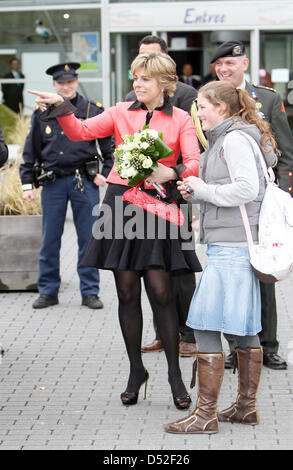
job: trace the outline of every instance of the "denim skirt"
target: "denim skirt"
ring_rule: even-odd
[[[192,299],[186,324],[193,329],[215,331],[242,336],[250,336],[255,335],[261,331],[261,305],[259,281],[255,276],[251,268],[248,247],[234,247],[215,245],[207,245],[207,262]]]

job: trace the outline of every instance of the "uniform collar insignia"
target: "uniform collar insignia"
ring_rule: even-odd
[[[258,99],[258,95],[254,88],[251,88],[250,92],[250,96],[254,99]]]

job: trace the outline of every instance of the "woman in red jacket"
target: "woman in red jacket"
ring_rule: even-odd
[[[178,330],[176,310],[172,298],[171,275],[200,271],[201,267],[192,248],[182,249],[182,237],[169,223],[165,223],[165,237],[160,230],[159,218],[136,209],[136,215],[140,215],[139,224],[140,236],[133,234],[133,225],[129,228],[133,206],[121,201],[123,193],[129,189],[127,180],[121,179],[114,165],[107,180],[109,184],[103,203],[99,219],[93,228],[93,236],[90,242],[83,262],[88,266],[112,270],[114,274],[119,302],[119,320],[130,363],[130,374],[126,390],[120,395],[123,405],[136,405],[140,386],[147,383],[149,376],[143,364],[141,354],[142,323],[141,296],[141,275],[150,288],[156,305],[155,314],[159,332],[162,339],[168,364],[168,376],[175,406],[180,409],[189,408],[191,400],[182,380],[178,357]],[[114,135],[116,147],[122,142],[122,135],[133,134],[148,124],[150,129],[154,129],[163,133],[164,141],[173,151],[146,180],[142,189],[148,193],[157,195],[152,183],[165,183],[179,178],[198,174],[199,150],[196,134],[190,116],[184,111],[171,105],[168,98],[174,94],[177,80],[175,63],[168,55],[160,53],[152,53],[138,55],[131,67],[137,101],[132,103],[122,102],[108,109],[100,115],[82,122],[75,118],[71,103],[52,93],[32,92],[38,96],[37,102],[44,111],[48,103],[56,107],[46,113],[47,118],[55,116],[68,137],[73,140],[87,140]],[[176,165],[180,151],[182,156],[182,164]]]

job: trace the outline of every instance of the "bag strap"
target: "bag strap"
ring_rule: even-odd
[[[247,139],[258,156],[260,161],[261,167],[263,171],[265,179],[267,184],[275,181],[275,177],[274,172],[270,166],[268,169],[262,152],[259,146],[256,142],[251,136],[241,130],[237,130],[232,132],[238,132]],[[248,217],[245,205],[243,204],[239,206],[244,226],[249,247],[254,245],[253,239]],[[224,156],[226,147],[227,141],[229,134],[227,134],[224,139],[222,146],[223,146],[223,153],[224,151],[223,157],[226,161],[231,181],[236,182],[232,174],[227,161]]]
[[[245,230],[248,243],[248,246],[253,246],[253,239],[248,217],[245,205],[244,204],[240,205],[239,206]],[[235,179],[232,173],[228,163],[225,157],[227,141],[229,133],[225,137],[222,145],[223,149],[223,158],[226,162],[230,178],[233,184],[235,181]]]
[[[253,246],[253,239],[248,217],[245,205],[243,204],[239,206],[243,222],[245,230],[248,243],[249,246]],[[235,179],[231,172],[230,168],[229,167],[227,163],[227,165],[228,169],[231,180],[234,184],[235,180]]]
[[[275,180],[274,172],[273,171],[271,167],[268,168],[265,161],[263,154],[259,146],[256,142],[251,136],[244,132],[240,130],[235,131],[239,133],[249,141],[257,155],[258,155],[263,172],[267,183],[272,182]],[[225,140],[227,136],[226,136],[224,140]]]

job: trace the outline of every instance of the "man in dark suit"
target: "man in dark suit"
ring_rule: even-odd
[[[284,190],[293,195],[292,179],[293,171],[293,139],[291,130],[289,126],[283,103],[280,95],[276,90],[258,85],[248,83],[244,78],[244,74],[248,67],[250,60],[246,57],[244,44],[238,41],[226,41],[217,48],[211,61],[215,68],[218,79],[231,83],[236,87],[240,87],[245,88],[256,102],[256,106],[263,118],[267,120],[271,125],[275,136],[278,147],[281,152],[276,170],[279,186]],[[274,284],[265,284],[260,282],[261,291],[262,313],[262,330],[259,335],[263,351],[263,357],[264,365],[272,369],[283,370],[287,368],[287,362],[278,355],[279,344],[277,340],[277,314],[275,292]],[[232,368],[232,355],[229,355],[226,361],[226,368]],[[230,350],[233,351],[233,345],[227,337],[230,346]]]
[[[182,70],[182,74],[179,78],[179,81],[188,85],[192,86],[192,87],[197,89],[200,85],[200,81],[196,80],[193,75],[193,69],[192,64],[188,63],[185,63],[183,66]]]
[[[20,83],[10,84],[12,83],[7,83],[2,85],[3,99],[5,105],[17,113],[22,113],[23,109],[23,92],[24,84]],[[10,67],[11,69],[9,73],[4,76],[4,78],[13,79],[17,80],[18,79],[22,79],[25,77],[20,70],[20,61],[16,58],[12,58],[10,61]]]
[[[191,274],[173,277],[174,301],[176,304],[178,314],[179,330],[180,336],[179,353],[181,357],[187,357],[196,355],[196,348],[193,330],[185,324],[187,318],[190,302],[195,289],[195,277],[192,272]],[[175,92],[171,99],[172,105],[187,111],[189,114],[192,102],[197,98],[197,91],[192,87],[178,81]],[[155,52],[153,51],[167,53],[167,45],[164,40],[156,36],[148,35],[141,40],[139,44],[139,53]],[[154,327],[156,333],[156,337],[152,342],[141,349],[143,353],[162,351],[163,347],[162,342],[159,336],[155,322]],[[136,101],[136,96],[133,90],[125,96],[124,101]],[[151,306],[152,304],[151,295],[148,294]]]

